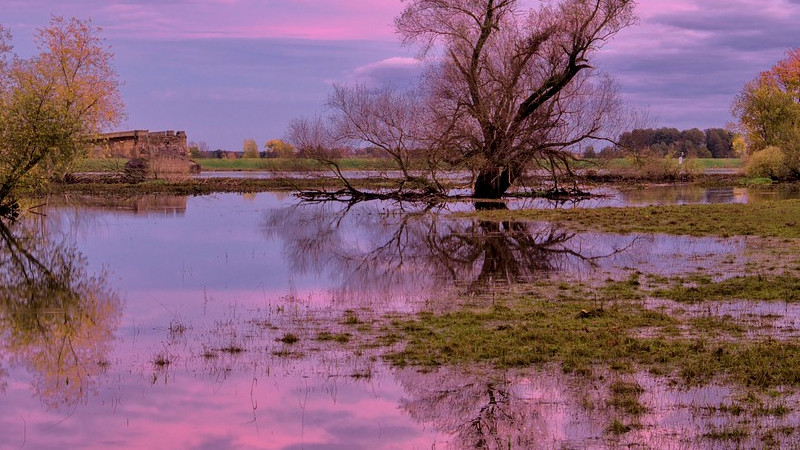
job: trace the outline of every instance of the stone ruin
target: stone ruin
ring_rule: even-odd
[[[159,158],[188,159],[188,152],[187,139],[185,131],[165,131],[151,132],[147,130],[134,130],[102,134],[94,139],[95,145],[93,156],[98,157],[118,157],[132,159],[140,158],[145,159]]]
[[[92,157],[113,157],[130,159],[125,168],[126,177],[134,181],[140,181],[149,178],[164,178],[177,177],[197,172],[199,167],[196,163],[190,161],[188,155],[187,137],[185,131],[175,131],[171,130],[152,132],[148,130],[134,130],[101,134],[94,139],[94,147],[92,151]]]

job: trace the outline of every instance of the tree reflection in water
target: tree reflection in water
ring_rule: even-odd
[[[520,430],[513,431],[517,427],[523,427],[532,421],[524,404],[512,391],[513,387],[503,378],[498,376],[484,375],[471,378],[451,370],[446,370],[441,373],[430,373],[422,376],[415,371],[400,371],[396,374],[410,397],[402,400],[400,404],[414,419],[422,423],[432,424],[440,431],[453,435],[464,448],[504,448],[505,439],[527,435]],[[515,448],[522,442],[515,442]]]
[[[366,296],[384,295],[388,292],[405,294],[416,293],[430,294],[431,290],[452,285],[466,288],[470,292],[482,292],[495,283],[511,283],[529,281],[563,269],[592,266],[595,259],[608,255],[584,255],[579,245],[573,243],[576,234],[559,229],[556,224],[506,221],[498,222],[464,218],[452,218],[448,210],[453,204],[402,204],[382,202],[352,203],[329,202],[325,203],[302,203],[269,212],[264,225],[269,237],[279,237],[284,243],[284,254],[292,272],[299,274],[327,275],[339,283],[341,293]],[[475,208],[498,207],[498,203],[476,203]]]
[[[70,407],[86,401],[93,385],[91,378],[100,374],[108,363],[107,359],[121,315],[122,303],[117,294],[107,287],[105,273],[95,276],[87,272],[87,261],[74,247],[57,241],[53,233],[49,233],[45,221],[27,217],[12,224],[0,223],[0,339],[1,363],[23,367],[32,374],[32,389],[45,405],[54,408]]]

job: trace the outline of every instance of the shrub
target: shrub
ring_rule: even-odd
[[[661,181],[679,181],[691,179],[697,171],[695,159],[685,159],[681,165],[677,159],[670,157],[648,156],[639,160],[638,165],[638,170],[641,177],[648,180]]]
[[[771,146],[756,152],[749,156],[745,169],[747,176],[754,178],[769,178],[775,180],[783,180],[791,177],[791,172],[787,166],[785,156],[783,152],[779,147]]]

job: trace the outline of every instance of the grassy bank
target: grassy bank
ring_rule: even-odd
[[[259,159],[204,159],[195,160],[200,164],[202,170],[209,171],[295,171],[318,169],[319,165],[316,161],[309,159],[275,158]],[[340,161],[340,167],[344,170],[394,170],[396,166],[392,160],[383,158],[345,158]]]
[[[326,189],[333,190],[341,188],[341,183],[338,179],[330,178],[303,179],[293,178],[277,178],[261,179],[239,178],[207,178],[203,179],[190,179],[169,181],[165,180],[153,180],[135,184],[125,183],[51,183],[48,190],[39,195],[51,193],[73,193],[118,196],[127,196],[156,194],[179,195],[200,195],[231,192],[246,193],[274,191],[289,191]],[[355,180],[352,184],[361,189],[374,190],[392,187],[395,183],[382,179],[364,178]]]
[[[751,235],[767,237],[800,238],[800,200],[785,200],[746,204],[707,204],[654,206],[642,207],[553,210],[532,210],[516,211],[504,210],[484,211],[470,214],[484,219],[497,220],[519,220],[557,222],[567,228],[577,231],[603,231],[627,234],[632,233],[660,233],[699,236],[722,236]]]

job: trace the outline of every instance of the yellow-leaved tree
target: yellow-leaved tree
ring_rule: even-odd
[[[778,179],[800,179],[800,47],[787,52],[787,57],[779,62],[769,70],[762,73],[755,79],[746,84],[733,103],[733,113],[739,120],[739,127],[747,144],[747,153],[749,157],[747,171],[752,176],[767,176]]]
[[[39,53],[31,58],[21,58],[11,53],[11,34],[0,24],[0,218],[16,218],[18,207],[17,198],[21,191],[38,187],[53,177],[62,176],[75,159],[86,152],[88,143],[95,134],[118,124],[123,116],[123,102],[120,94],[118,77],[112,63],[113,56],[99,35],[100,29],[92,25],[91,21],[73,18],[53,17],[48,26],[38,30],[35,38]]]
[[[243,144],[243,158],[259,158],[259,154],[258,145],[254,139],[248,138],[249,139],[244,139]]]

